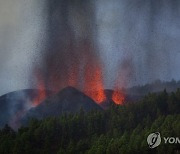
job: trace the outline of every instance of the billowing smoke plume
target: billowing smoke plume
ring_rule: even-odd
[[[177,0],[100,0],[47,0],[42,1],[30,0],[1,0],[0,5],[0,16],[1,20],[0,25],[0,76],[1,94],[18,89],[29,88],[37,84],[35,80],[41,80],[45,81],[45,86],[49,89],[58,89],[69,84],[80,88],[84,88],[84,80],[91,80],[89,79],[82,79],[85,70],[89,70],[89,74],[95,70],[94,67],[101,70],[99,74],[103,73],[103,80],[105,84],[105,88],[112,88],[115,86],[131,86],[135,84],[142,84],[153,81],[158,78],[162,80],[180,79],[179,63],[180,55],[179,49],[180,33],[179,22],[180,12],[180,2]],[[119,75],[122,79],[120,85],[116,85],[120,82],[117,82]],[[30,79],[32,82],[28,85]]]
[[[43,80],[46,88],[57,91],[67,86],[73,86],[80,89],[85,90],[97,90],[98,84],[102,84],[100,80],[102,80],[102,63],[99,56],[97,42],[97,37],[96,16],[95,4],[93,1],[85,0],[50,0],[47,4],[49,8],[48,13],[49,15],[47,19],[47,38],[46,49],[42,53],[42,60],[39,66],[35,66],[35,73],[38,78],[38,82]]]

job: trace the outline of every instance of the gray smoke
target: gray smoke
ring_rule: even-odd
[[[127,77],[128,81],[128,86],[131,86],[135,84],[144,84],[150,82],[157,79],[166,80],[170,80],[173,78],[179,81],[180,77],[180,73],[179,69],[180,65],[180,61],[177,59],[180,59],[180,44],[178,43],[180,40],[180,19],[179,21],[180,13],[180,1],[176,0],[119,0],[110,0],[112,1],[104,0],[99,0],[97,10],[99,34],[99,38],[101,49],[102,55],[105,55],[106,75],[107,86],[111,87],[114,72],[120,69],[119,64],[129,56],[131,60],[131,64],[133,72],[132,76]]]
[[[44,19],[46,14],[45,11],[45,2],[38,0],[1,0],[0,3],[0,88],[0,95],[13,91],[20,89],[26,88],[30,88],[29,81],[29,77],[31,76],[31,72],[33,61],[38,57],[38,53],[41,48],[43,43],[42,41],[45,36],[45,26],[44,28],[45,23]]]
[[[97,44],[97,34],[96,19],[95,15],[96,11],[95,8],[95,4],[93,1],[85,0],[49,0],[47,4],[48,6],[48,11],[47,26],[48,31],[46,43],[46,49],[41,53],[42,60],[40,64],[35,66],[35,71],[38,77],[41,80],[45,81],[46,88],[57,91],[67,86],[74,86],[81,89],[85,88],[84,81],[85,83],[87,71],[88,71],[89,80],[93,80],[93,70],[101,64],[100,59],[98,55]]]
[[[81,76],[83,71],[77,72],[76,67],[83,67],[88,63],[96,65],[97,61],[103,65],[104,81],[107,88],[113,88],[119,75],[122,79],[120,86],[130,86],[138,84],[145,84],[157,79],[165,80],[180,79],[180,72],[179,68],[180,64],[180,43],[180,23],[179,19],[180,15],[180,0],[99,0],[95,1],[83,0],[46,0],[42,1],[38,0],[1,0],[0,5],[0,72],[0,86],[1,84],[0,94],[15,90],[25,88],[30,88],[35,85],[36,79],[33,72],[37,69],[42,75],[46,77],[47,87],[51,88],[52,84],[48,82],[56,79],[61,80],[66,83],[70,72]],[[82,81],[81,77],[78,77],[78,81]]]

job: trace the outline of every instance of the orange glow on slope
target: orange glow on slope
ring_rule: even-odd
[[[38,91],[36,96],[33,101],[33,106],[37,106],[38,105],[46,98],[46,94],[45,85],[42,79],[42,78],[39,77],[41,76],[37,75],[37,79],[38,85],[37,89]]]
[[[119,90],[115,90],[112,95],[112,100],[113,100],[115,104],[120,105],[122,105],[124,101],[125,97],[123,93]]]

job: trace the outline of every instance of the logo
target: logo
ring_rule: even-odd
[[[151,133],[147,138],[147,142],[150,148],[154,148],[160,145],[161,142],[161,137],[159,132],[154,132],[156,133]],[[171,144],[180,144],[180,138],[178,137],[162,137],[163,140],[162,141],[164,141],[164,144],[168,144],[166,143]]]
[[[161,141],[160,133],[158,132],[154,132],[156,133],[151,133],[147,138],[147,142],[150,148],[154,148],[160,145]]]

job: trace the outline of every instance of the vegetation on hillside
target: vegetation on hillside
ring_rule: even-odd
[[[176,137],[180,137],[180,89],[176,89],[178,91],[167,94],[166,90],[158,94],[152,93],[147,95],[140,101],[136,103],[126,103],[125,105],[121,106],[112,105],[107,111],[92,111],[86,114],[82,109],[76,114],[65,114],[57,118],[51,117],[41,120],[32,119],[29,123],[27,127],[22,127],[16,132],[7,125],[0,131],[0,154],[9,154],[13,153],[18,154],[40,154],[38,153],[47,154],[51,154],[55,153],[62,154],[99,154],[138,153],[176,153],[180,152],[180,144],[164,144],[162,141],[161,145],[153,149],[149,148],[146,140],[148,135],[153,132],[160,132],[162,137],[172,136]]]

